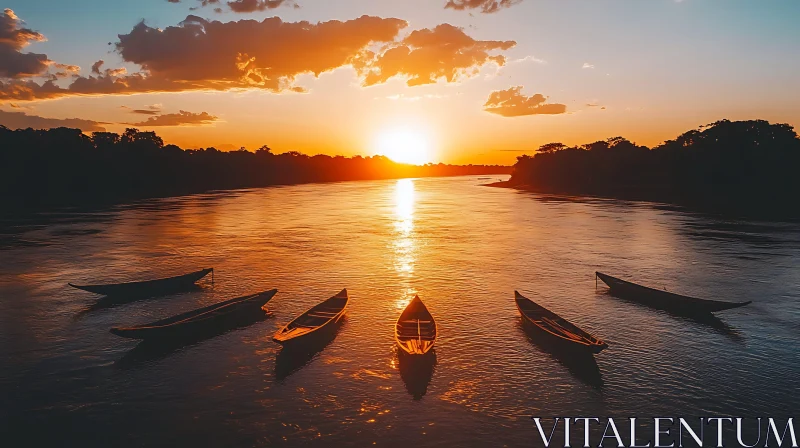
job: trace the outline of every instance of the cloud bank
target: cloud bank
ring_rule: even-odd
[[[303,88],[295,85],[296,77],[305,74],[319,75],[350,64],[355,68],[365,86],[383,83],[395,76],[405,77],[409,86],[434,83],[443,80],[453,82],[475,74],[486,63],[504,65],[506,60],[501,52],[515,46],[515,41],[478,41],[469,36],[461,29],[445,23],[432,29],[415,30],[402,39],[399,34],[409,25],[402,19],[365,16],[346,21],[306,22],[285,22],[277,17],[257,20],[242,20],[223,23],[190,15],[178,25],[158,30],[141,21],[128,34],[121,34],[115,48],[124,61],[141,67],[140,71],[128,74],[124,68],[103,70],[103,60],[93,63],[91,75],[75,76],[65,88],[54,77],[40,84],[29,79],[0,79],[0,101],[45,99],[74,95],[102,95],[206,90],[261,89],[272,92],[303,92]]]
[[[44,73],[52,63],[45,54],[29,53],[23,53],[22,50],[31,43],[45,41],[45,37],[41,34],[28,28],[23,27],[23,21],[19,19],[11,9],[5,9],[0,18],[0,78],[17,78],[34,76]]]
[[[29,128],[40,129],[46,129],[62,127],[75,128],[79,129],[85,132],[102,132],[106,129],[101,126],[103,123],[87,120],[74,118],[66,119],[59,119],[47,118],[28,114],[24,112],[12,112],[0,110],[0,124],[12,130]]]

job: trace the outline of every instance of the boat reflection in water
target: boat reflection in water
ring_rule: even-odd
[[[603,386],[602,375],[595,359],[591,352],[577,348],[571,348],[562,344],[556,344],[546,339],[541,338],[538,334],[533,332],[528,325],[525,324],[524,318],[520,317],[518,324],[519,329],[523,332],[530,343],[534,345],[553,359],[563,366],[577,379],[597,390],[602,390]]]
[[[173,337],[153,340],[143,340],[114,364],[118,367],[124,369],[133,369],[163,359],[180,350],[200,343],[204,341],[238,329],[242,329],[272,317],[271,313],[255,312],[227,320],[222,324],[214,328],[188,334],[183,336],[177,335]]]
[[[209,287],[196,284],[192,284],[184,289],[173,293],[161,295],[138,296],[134,295],[126,296],[103,296],[79,312],[76,317],[80,317],[93,312],[109,309],[139,301],[148,301],[160,299],[164,299],[168,300],[173,298],[177,298],[187,294],[200,292]]]
[[[634,306],[654,312],[659,313],[665,313],[673,317],[713,331],[719,334],[726,336],[739,343],[743,343],[745,339],[742,333],[715,315],[710,313],[690,315],[674,312],[668,309],[656,308],[647,305],[637,301],[631,300],[626,296],[618,293],[612,289],[604,289],[597,291],[599,295],[620,299]]]
[[[278,381],[282,381],[298,370],[307,365],[320,353],[329,345],[332,343],[347,320],[347,316],[343,314],[342,318],[328,326],[322,331],[315,334],[311,337],[306,338],[300,343],[283,346],[276,356],[275,367],[275,376]]]
[[[435,348],[423,355],[410,355],[398,348],[395,350],[401,377],[409,394],[413,397],[414,400],[419,400],[427,393],[427,389],[432,379],[437,361]]]

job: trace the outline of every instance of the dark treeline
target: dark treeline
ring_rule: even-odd
[[[0,125],[0,197],[12,207],[38,208],[55,205],[76,205],[110,203],[134,199],[182,195],[214,190],[246,188],[299,183],[412,177],[510,173],[510,167],[473,165],[461,166],[438,164],[415,166],[396,163],[385,157],[334,157],[323,155],[309,156],[296,152],[274,154],[266,145],[253,152],[244,149],[226,152],[213,148],[186,150],[174,145],[167,145],[154,133],[128,129],[122,134],[96,132],[89,136],[76,129],[62,128],[43,130],[26,129],[13,131]]]
[[[742,213],[787,218],[800,218],[797,196],[800,191],[800,140],[791,125],[772,124],[762,120],[733,122],[722,120],[685,133],[652,149],[637,145],[621,136],[576,147],[568,147],[560,143],[542,145],[534,156],[520,155],[507,185],[539,192],[597,196],[676,203],[711,211]]]

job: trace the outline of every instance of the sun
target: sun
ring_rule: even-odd
[[[376,154],[383,155],[399,163],[413,164],[420,165],[431,162],[432,157],[430,141],[424,133],[419,131],[403,128],[386,130],[377,137],[377,149]]]

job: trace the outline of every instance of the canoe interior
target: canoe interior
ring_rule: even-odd
[[[329,324],[338,322],[344,316],[349,299],[348,291],[344,289],[336,295],[314,306],[290,322],[274,335],[273,340],[280,343],[287,343],[312,334],[328,326]]]
[[[702,299],[677,294],[632,283],[597,271],[596,276],[601,280],[615,293],[624,298],[655,307],[688,314],[709,313],[741,307],[751,303],[750,301],[744,302],[730,302]]]
[[[604,341],[583,330],[562,317],[521,295],[519,292],[515,291],[515,302],[521,314],[526,321],[537,329],[558,340],[579,346],[582,346],[596,353],[601,351],[608,346]]]
[[[243,313],[261,308],[275,296],[277,289],[239,297],[177,315],[164,319],[139,326],[118,328],[112,328],[111,332],[119,336],[140,339],[151,337],[159,337],[201,327],[205,324],[211,324],[220,319],[239,313]]]
[[[437,328],[435,320],[427,308],[419,297],[420,296],[416,296],[407,306],[396,322],[395,334],[397,343],[404,352],[415,355],[421,355],[429,352],[434,345],[437,334]]]
[[[167,293],[173,291],[177,291],[189,287],[213,271],[213,267],[181,275],[166,278],[144,281],[97,285],[77,285],[70,283],[68,284],[75,288],[94,293],[109,296],[121,296],[135,294],[149,294]]]

